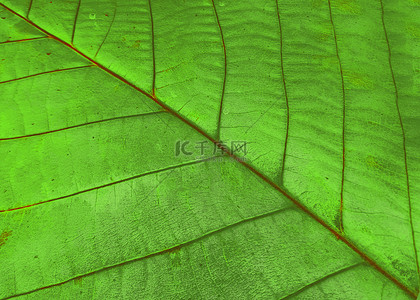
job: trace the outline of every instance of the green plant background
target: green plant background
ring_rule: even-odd
[[[420,2],[416,0],[310,0],[294,1],[272,0],[134,1],[124,0],[0,0],[0,266],[0,296],[39,299],[299,299],[404,299],[418,296],[419,284],[419,254],[420,180],[419,150],[420,142]],[[240,163],[228,155],[209,151],[202,155],[174,155],[177,141],[202,142],[247,142],[245,161]]]

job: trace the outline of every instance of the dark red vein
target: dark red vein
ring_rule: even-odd
[[[283,155],[282,162],[280,177],[280,184],[283,185],[284,181],[284,173],[286,156],[288,140],[289,132],[289,119],[290,121],[289,104],[287,90],[286,85],[284,68],[283,51],[283,36],[281,22],[280,14],[279,9],[278,0],[276,0],[276,7],[279,26],[280,38],[280,53],[281,67],[283,86],[285,95],[286,107],[286,128],[285,139]]]
[[[80,55],[96,65],[107,73],[125,83],[129,86],[148,97],[161,107],[208,139],[229,156],[236,160],[249,170],[287,198],[299,208],[333,234],[355,252],[364,259],[374,268],[386,277],[412,297],[416,298],[416,293],[409,289],[388,273],[374,261],[355,246],[347,239],[328,225],[320,218],[313,213],[305,206],[295,199],[284,190],[250,165],[243,161],[238,157],[234,155],[228,147],[224,146],[196,125],[183,117],[174,110],[162,102],[157,98],[146,92],[121,76],[95,61],[68,43],[55,36],[54,36],[47,31],[3,4],[1,2],[0,5],[9,11],[30,24],[36,28],[50,36],[59,42],[67,46]]]
[[[283,298],[280,299],[283,299],[281,300],[294,298],[294,297],[302,292],[307,289],[313,287],[318,284],[324,281],[337,275],[345,272],[355,268],[356,267],[363,265],[365,263],[358,263],[353,265],[352,265],[336,271],[321,278],[301,288],[295,292]]]
[[[345,112],[346,104],[346,98],[344,80],[342,66],[341,61],[338,50],[338,46],[336,32],[333,20],[331,4],[330,0],[328,0],[330,20],[332,26],[335,45],[336,52],[336,56],[338,61],[340,73],[341,80],[342,98],[342,152],[342,170],[341,175],[340,198],[340,217],[339,224],[340,232],[344,235],[343,216],[343,196],[344,186],[345,164],[345,122],[346,110]]]
[[[73,27],[71,40],[71,44],[74,45],[74,38],[76,30],[77,21],[79,13],[81,2],[81,0],[79,0],[78,3],[76,13],[75,15]]]
[[[120,180],[112,182],[99,186],[98,186],[81,191],[63,196],[43,201],[23,206],[19,207],[11,208],[3,210],[0,210],[0,213],[8,212],[32,207],[64,199],[96,190],[111,186],[128,181],[149,175],[158,173],[183,167],[200,163],[217,158],[217,156],[208,158],[194,161],[181,164],[160,169],[147,172]]]
[[[152,54],[153,67],[152,82],[152,91],[151,93],[152,97],[156,97],[156,71],[155,52],[155,43],[154,26],[153,15],[152,11],[151,0],[148,1],[149,5],[150,16],[151,26],[151,34]]]
[[[137,117],[150,115],[154,115],[154,114],[166,112],[167,111],[155,111],[157,112],[152,112],[140,114],[130,115],[111,118],[84,123],[66,127],[54,130],[43,132],[32,134],[20,136],[5,138],[0,138],[0,141],[8,140],[12,140],[26,138],[36,136],[43,135],[56,132],[64,131],[70,129],[81,127],[89,125],[94,124],[111,121],[120,119],[124,119]]]
[[[98,54],[103,45],[107,38],[113,25],[115,19],[117,7],[115,4],[113,18],[110,25],[104,38],[102,42],[99,47],[94,56],[96,59],[96,57]]]
[[[417,274],[420,280],[420,274],[419,261],[415,239],[415,235],[412,214],[412,205],[410,191],[410,182],[409,177],[407,160],[406,143],[405,131],[399,107],[399,98],[397,86],[393,69],[392,64],[391,49],[387,33],[384,17],[384,11],[383,2],[384,1],[380,0],[381,8],[381,16],[384,33],[387,46],[388,50],[388,61],[392,78],[394,88],[395,92],[395,100],[396,108],[399,120],[399,122],[402,134],[403,142],[403,149],[405,169],[406,180],[407,192],[409,211],[409,219],[410,223],[413,246],[414,253],[415,257],[417,270]]]
[[[224,76],[222,89],[218,119],[217,129],[216,136],[216,140],[219,141],[220,139],[220,131],[221,119],[223,108],[223,103],[225,91],[226,82],[227,74],[227,60],[226,49],[223,32],[218,15],[214,1],[215,0],[212,0],[212,3],[213,7],[220,33],[223,48],[224,56]]]
[[[71,281],[86,277],[105,271],[139,261],[150,258],[156,256],[173,252],[182,248],[202,240],[208,237],[218,233],[223,232],[236,226],[252,221],[272,216],[277,214],[291,209],[296,209],[293,207],[287,207],[272,211],[248,218],[243,219],[239,221],[217,229],[208,232],[198,237],[163,250],[158,251],[153,253],[138,257],[134,258],[115,264],[104,267],[81,275],[73,277],[64,281],[54,284],[46,286],[29,291],[17,294],[1,299],[3,300],[10,299],[16,297],[30,294],[46,289],[62,285]]]
[[[42,36],[44,37],[39,37],[23,39],[15,40],[10,40],[2,42],[0,42],[0,45],[3,44],[16,43],[35,40],[42,39],[50,38],[47,36]]]
[[[30,0],[29,7],[27,13],[26,18],[29,18],[29,15],[32,7],[33,1],[34,0]]]
[[[60,69],[49,71],[39,73],[26,76],[18,78],[16,78],[5,81],[0,82],[0,84],[16,81],[29,78],[34,77],[41,75],[50,74],[65,71],[78,69],[92,67],[96,65],[85,65],[87,66],[83,66],[68,68]]]

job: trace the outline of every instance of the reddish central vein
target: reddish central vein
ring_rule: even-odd
[[[333,20],[332,13],[331,4],[330,0],[328,0],[330,20],[332,26],[335,45],[336,51],[336,56],[338,61],[341,79],[342,97],[342,155],[342,169],[341,176],[340,199],[340,209],[339,224],[340,232],[344,234],[343,217],[343,195],[344,185],[345,163],[345,122],[346,110],[345,112],[346,104],[346,98],[343,73],[341,61],[338,50],[338,46],[336,32]]]
[[[410,191],[410,185],[408,169],[407,163],[406,142],[405,132],[401,115],[399,107],[399,98],[398,91],[392,65],[391,50],[386,28],[384,18],[384,11],[383,2],[384,1],[380,0],[381,8],[381,16],[384,33],[388,49],[388,60],[391,74],[394,88],[395,92],[395,100],[396,108],[399,120],[399,122],[402,134],[403,144],[403,150],[405,169],[406,180],[407,192],[409,211],[409,219],[410,223],[413,246],[414,253],[416,264],[417,274],[420,279],[420,274],[419,261],[415,239],[415,235],[412,214],[412,207]]]
[[[216,140],[220,142],[220,134],[221,118],[223,107],[223,103],[225,91],[227,72],[227,59],[225,43],[224,39],[223,32],[218,15],[214,1],[215,0],[212,0],[212,3],[217,22],[220,32],[222,43],[224,54],[224,75],[220,105],[217,128],[216,136]]]
[[[151,33],[152,53],[153,68],[152,83],[152,93],[151,93],[153,97],[156,97],[155,93],[156,91],[156,72],[155,53],[155,43],[154,28],[154,24],[152,10],[151,0],[149,0],[148,3],[149,3],[149,7],[151,24]]]
[[[283,36],[281,22],[280,14],[279,9],[278,0],[276,0],[276,7],[279,26],[280,36],[280,55],[281,67],[283,86],[285,95],[286,107],[286,129],[284,146],[282,162],[280,177],[280,184],[284,185],[284,174],[286,155],[288,139],[289,131],[289,118],[290,120],[289,111],[289,104],[287,90],[286,85],[284,68],[283,53]]]

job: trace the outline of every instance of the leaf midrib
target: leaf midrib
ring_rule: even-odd
[[[330,226],[319,217],[312,212],[299,201],[295,199],[287,192],[285,188],[282,188],[240,158],[233,154],[230,148],[225,146],[219,141],[215,139],[189,120],[180,115],[179,113],[161,101],[155,96],[145,91],[121,76],[88,56],[73,46],[39,26],[33,22],[2,3],[0,5],[13,14],[47,35],[47,37],[55,40],[71,49],[104,71],[128,85],[152,100],[166,111],[192,128],[210,141],[222,151],[240,163],[249,170],[282,194],[296,205],[300,209],[332,233],[338,239],[343,242],[377,270],[403,290],[409,295],[415,299],[417,298],[417,293],[403,284],[385,270],[366,254],[357,247],[349,240]],[[61,283],[50,286],[60,285]]]

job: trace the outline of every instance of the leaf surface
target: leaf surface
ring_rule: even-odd
[[[298,4],[281,1],[190,1],[87,1],[3,1],[0,14],[0,153],[5,162],[0,167],[0,261],[5,271],[0,273],[0,297],[57,298],[183,298],[404,299],[419,294],[418,249],[419,230],[419,130],[419,3],[415,1],[303,1]],[[238,162],[226,153],[235,150],[235,143],[246,142],[246,154],[233,153],[246,161]],[[180,141],[188,141],[191,155],[173,153]],[[204,154],[192,146],[202,143],[207,146]],[[228,145],[215,147],[217,140]]]

